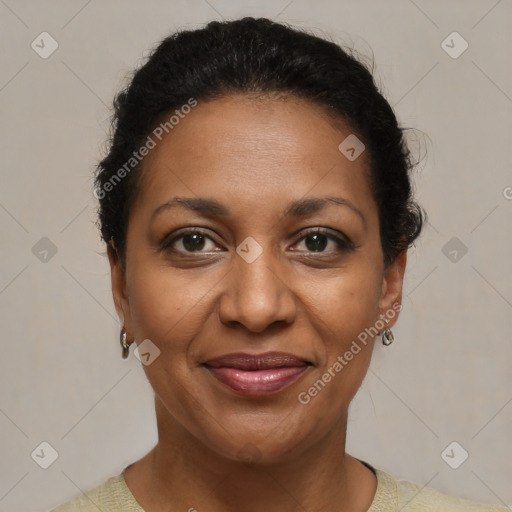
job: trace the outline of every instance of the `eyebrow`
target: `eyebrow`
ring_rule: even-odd
[[[330,196],[306,198],[293,201],[289,204],[284,213],[285,217],[302,217],[320,211],[330,204],[334,204],[347,207],[359,216],[366,229],[366,219],[361,211],[352,203],[348,200],[343,198]],[[152,214],[151,218],[153,218],[164,210],[175,207],[182,207],[197,212],[206,216],[217,217],[226,217],[230,215],[229,209],[219,202],[215,200],[201,197],[179,197],[177,196],[170,199],[156,208]]]

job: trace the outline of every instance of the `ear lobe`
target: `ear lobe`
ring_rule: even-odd
[[[398,255],[392,263],[385,269],[383,277],[381,298],[379,304],[380,313],[383,314],[392,308],[395,303],[402,304],[402,295],[403,281],[407,259],[407,248],[400,253]],[[398,311],[389,321],[387,327],[393,326],[396,322],[398,318]]]
[[[121,325],[125,325],[125,316],[124,312],[128,310],[128,302],[125,291],[126,286],[125,277],[117,250],[112,239],[107,245],[107,251],[111,272],[111,284],[114,303],[117,313],[120,319]]]

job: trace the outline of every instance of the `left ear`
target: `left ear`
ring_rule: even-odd
[[[381,297],[379,303],[379,313],[387,316],[386,312],[392,309],[397,312],[389,320],[386,326],[391,328],[396,322],[399,315],[399,310],[396,305],[402,303],[402,294],[403,280],[406,266],[407,256],[407,248],[399,253],[395,259],[384,271],[382,286]]]

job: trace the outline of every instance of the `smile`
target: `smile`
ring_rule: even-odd
[[[213,377],[232,390],[244,396],[264,396],[279,392],[290,386],[304,374],[312,364],[308,361],[288,353],[276,352],[268,352],[263,354],[250,354],[240,353],[223,356],[208,361],[202,364]]]

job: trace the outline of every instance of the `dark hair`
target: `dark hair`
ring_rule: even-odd
[[[378,208],[384,264],[388,266],[402,250],[407,249],[421,232],[425,213],[413,200],[409,172],[414,166],[404,136],[404,130],[398,126],[394,112],[375,84],[372,74],[361,62],[335,43],[265,18],[246,17],[238,20],[221,22],[211,21],[203,29],[179,31],[164,39],[152,52],[146,63],[134,73],[130,83],[115,99],[109,152],[99,164],[95,175],[95,194],[99,201],[98,217],[102,237],[105,242],[113,241],[124,268],[129,211],[137,190],[141,175],[139,163],[132,158],[162,119],[189,102],[190,98],[206,100],[232,93],[289,94],[312,101],[324,107],[326,113],[349,125],[351,129],[365,144],[370,170],[371,189]],[[128,161],[133,162],[133,171],[125,166]]]

